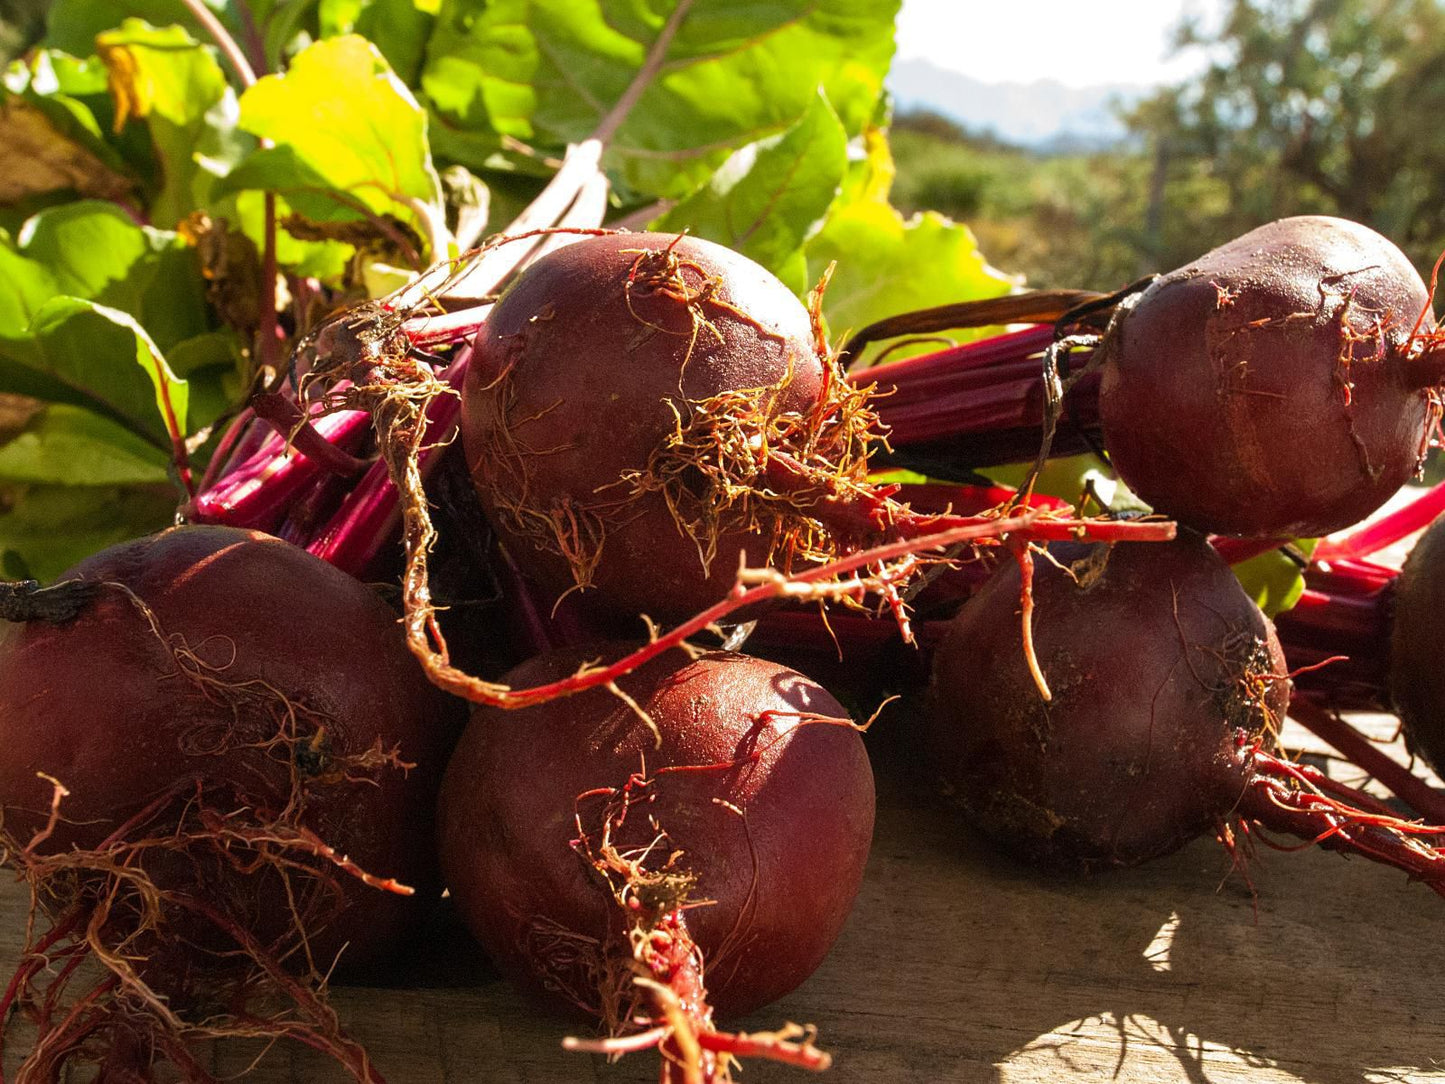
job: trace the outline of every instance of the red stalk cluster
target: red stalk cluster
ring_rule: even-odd
[[[878,416],[901,462],[952,462],[978,467],[1030,460],[1038,451],[1046,398],[1041,356],[1056,336],[1053,326],[1042,324],[876,367],[852,371],[849,376],[856,384],[876,383]],[[1099,448],[1098,374],[1085,372],[1065,393],[1063,412],[1054,435],[1052,455],[1082,454]],[[1073,373],[1085,366],[1093,352],[1084,349],[1064,356]]]

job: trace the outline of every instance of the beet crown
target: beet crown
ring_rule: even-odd
[[[786,501],[768,498],[756,480],[771,452],[787,451],[806,463],[826,463],[830,474],[861,481],[866,474],[867,421],[831,358],[819,352],[810,313],[780,281],[754,262],[719,245],[685,236],[618,233],[579,240],[543,258],[523,272],[498,302],[478,338],[464,388],[462,427],[468,461],[485,509],[518,563],[555,595],[583,587],[583,600],[613,614],[679,618],[720,599],[732,583],[742,552],[752,565],[808,547],[800,517]]]

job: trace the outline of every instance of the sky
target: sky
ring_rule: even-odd
[[[1031,82],[1049,77],[1072,87],[1121,82],[1155,84],[1176,80],[1190,74],[1199,64],[1186,56],[1168,60],[1171,30],[1185,14],[1203,16],[1207,27],[1219,16],[1225,0],[935,0],[903,0],[897,24],[898,59],[925,58],[937,65],[988,82]]]

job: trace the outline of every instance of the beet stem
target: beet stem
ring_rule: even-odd
[[[256,452],[230,469],[215,484],[203,489],[187,509],[187,518],[192,522],[221,524],[269,530],[284,516],[299,494],[320,477],[339,478],[299,448],[290,450],[274,433]],[[330,445],[343,451],[360,447],[369,429],[369,416],[359,411],[344,411],[317,419],[314,426],[316,434]]]
[[[378,459],[368,470],[334,516],[305,548],[316,556],[353,575],[360,575],[393,538],[402,515],[400,495],[392,481],[387,463]],[[438,395],[425,409],[425,434],[429,445],[419,453],[417,468],[419,482],[424,482],[435,468],[449,442],[455,438],[461,399],[456,395]],[[467,351],[443,373],[445,383],[457,390],[465,370]]]
[[[1106,295],[1080,290],[1033,291],[946,305],[898,315],[870,324],[852,336],[840,352],[840,360],[854,359],[865,344],[888,338],[999,324],[1038,323],[1051,325],[1081,304],[1106,300]]]
[[[1254,754],[1254,772],[1235,810],[1236,814],[1270,829],[1348,854],[1358,854],[1404,871],[1445,896],[1445,854],[1425,836],[1438,838],[1444,829],[1407,821],[1361,808],[1360,797],[1369,805],[1375,800],[1331,780],[1330,790],[1353,799],[1352,805],[1311,788],[1319,775],[1258,750]]]
[[[1445,796],[1392,759],[1367,738],[1333,711],[1309,697],[1297,696],[1292,700],[1289,715],[1317,736],[1330,744],[1352,762],[1365,770],[1423,817],[1435,824],[1445,824]]]
[[[295,400],[276,392],[265,392],[252,396],[251,405],[258,416],[273,426],[286,441],[326,470],[345,476],[354,475],[367,467],[366,461],[354,457],[332,443],[319,433],[300,405]]]
[[[1355,560],[1369,556],[1425,528],[1437,517],[1445,512],[1445,481],[1435,485],[1409,503],[1353,531],[1345,537],[1336,541],[1321,540],[1313,555],[1315,561],[1327,563],[1339,560]]]

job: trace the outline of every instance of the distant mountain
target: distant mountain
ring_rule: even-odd
[[[957,72],[949,71],[921,58],[896,62],[888,78],[888,86],[895,97],[899,112],[923,108],[939,113],[972,132],[991,135],[1003,141],[1043,151],[1099,149],[1116,145],[1126,137],[1126,129],[1115,113],[1116,106],[1133,103],[1149,93],[1150,87],[1138,84],[1117,83],[1075,88],[1048,79],[1029,83],[986,83]]]

